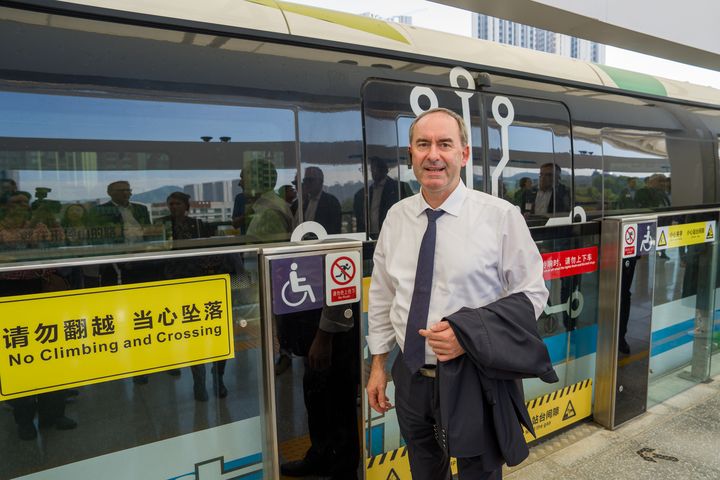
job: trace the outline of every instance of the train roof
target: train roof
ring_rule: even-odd
[[[709,87],[673,80],[512,46],[341,12],[277,0],[247,0],[243,1],[207,0],[200,2],[193,0],[122,0],[72,0],[56,2],[60,4],[76,4],[147,15],[267,32],[294,37],[316,39],[347,45],[355,49],[369,48],[442,59],[443,63],[455,61],[462,63],[537,75],[561,80],[617,89],[628,92],[647,94],[720,106],[720,90]]]

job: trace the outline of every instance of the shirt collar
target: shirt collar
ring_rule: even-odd
[[[437,209],[441,209],[447,213],[457,217],[460,213],[464,201],[467,196],[468,190],[461,179],[457,186],[450,195]],[[421,193],[417,195],[417,200],[415,204],[415,212],[417,216],[419,216],[424,213],[426,209],[432,209],[425,200]]]

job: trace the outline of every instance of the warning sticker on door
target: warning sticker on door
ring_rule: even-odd
[[[657,250],[661,250],[704,243],[710,243],[714,241],[716,228],[715,221],[706,221],[691,223],[658,227],[657,232]]]
[[[592,393],[592,379],[582,381],[541,397],[535,399],[527,403],[528,411],[537,438],[541,437],[565,427],[591,415]],[[523,428],[526,441],[534,440],[533,436]]]
[[[360,298],[362,274],[361,273],[360,253],[356,251],[343,252],[327,254],[325,260],[325,269],[326,303],[328,306],[345,304],[357,302]]]

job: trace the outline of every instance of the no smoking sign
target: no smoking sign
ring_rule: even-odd
[[[360,254],[356,251],[345,252],[326,254],[325,265],[326,304],[330,306],[352,303],[359,301],[361,288],[361,273]]]

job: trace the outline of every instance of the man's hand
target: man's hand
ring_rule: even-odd
[[[383,414],[387,412],[392,406],[385,392],[387,384],[387,375],[385,371],[385,365],[388,354],[373,355],[371,370],[366,389],[367,391],[370,407],[377,412]]]
[[[428,344],[436,355],[439,361],[444,362],[454,359],[465,353],[464,349],[460,345],[448,321],[442,321],[435,324],[429,329],[423,329],[419,330],[419,334],[427,338]]]

